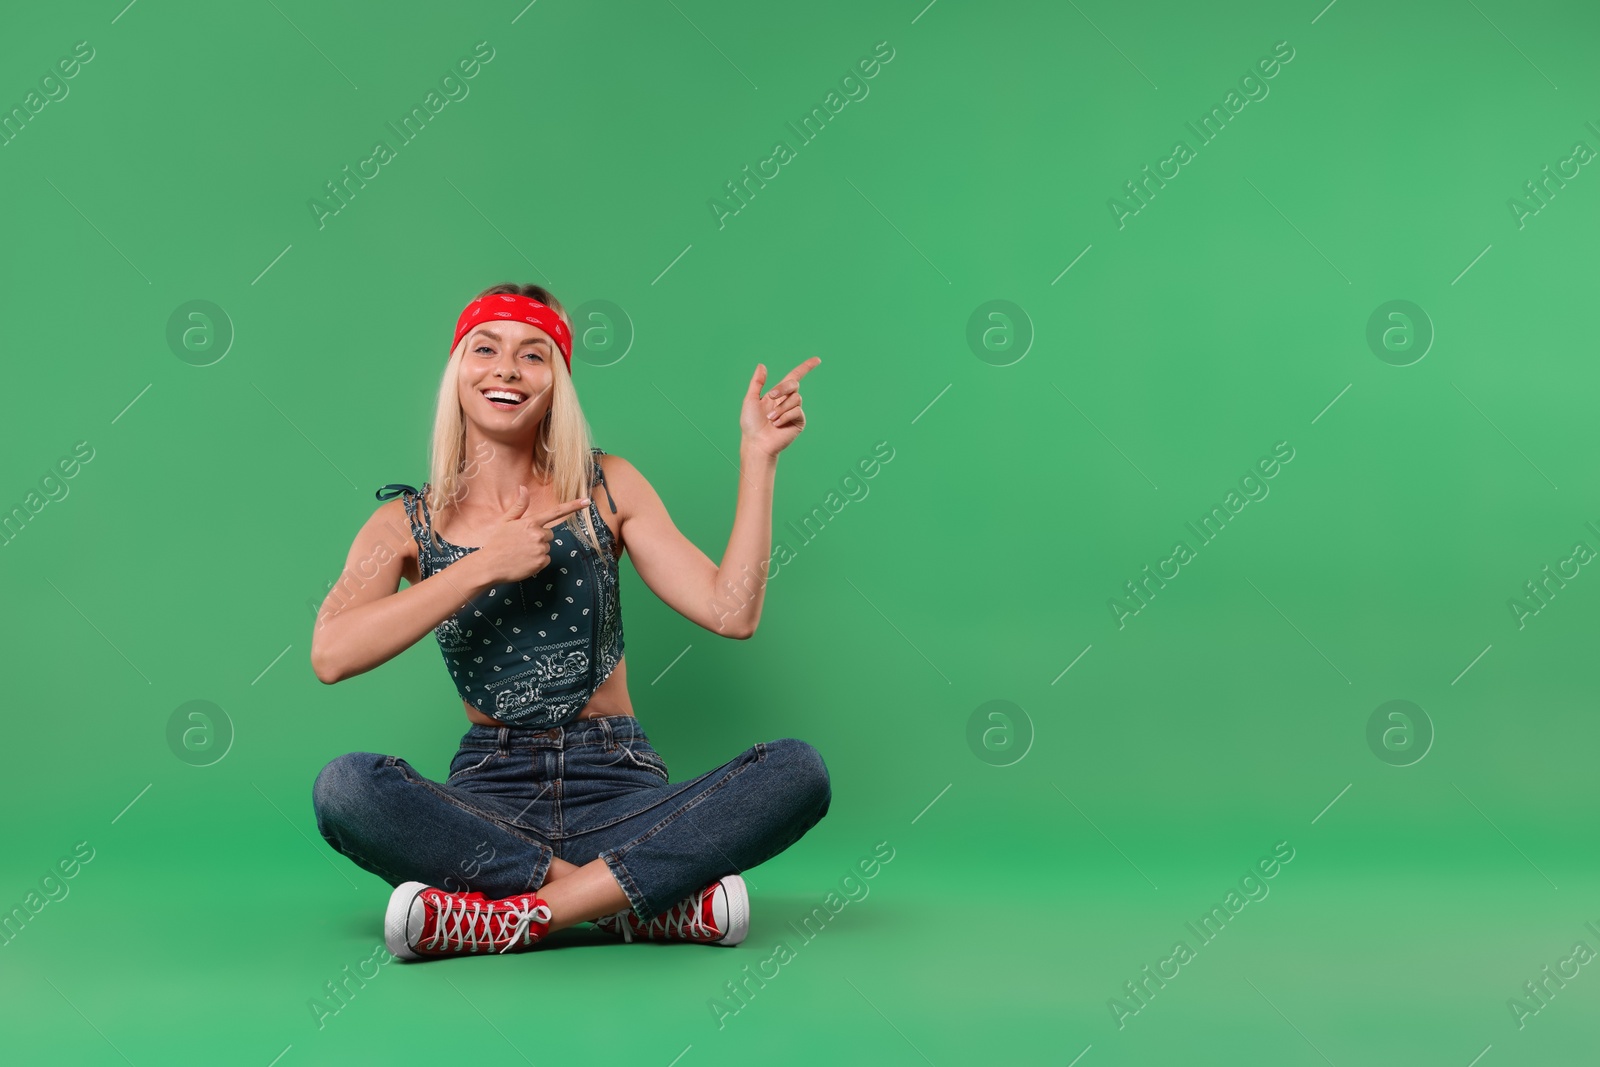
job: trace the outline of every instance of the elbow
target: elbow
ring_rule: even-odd
[[[754,622],[748,622],[742,618],[724,618],[718,620],[715,625],[707,625],[706,628],[717,635],[734,640],[747,640],[754,634],[756,626]]]
[[[329,686],[347,677],[338,664],[331,659],[328,650],[323,646],[319,646],[314,640],[311,652],[311,664],[313,672],[319,681]]]

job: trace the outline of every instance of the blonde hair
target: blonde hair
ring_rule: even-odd
[[[592,457],[592,435],[564,359],[554,357],[550,362],[552,372],[551,403],[539,430],[547,465],[536,473],[549,477],[557,502],[591,495],[596,460]],[[463,497],[467,490],[464,473],[469,461],[465,454],[466,439],[464,417],[459,397],[459,372],[471,331],[453,349],[440,383],[430,456],[430,478],[425,497],[429,511],[438,514]],[[509,292],[533,298],[555,310],[570,329],[571,322],[561,303],[543,286],[506,283],[486,288],[478,297]],[[568,516],[567,520],[598,554],[603,554],[587,508]]]

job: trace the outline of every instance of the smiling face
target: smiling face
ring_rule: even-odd
[[[458,394],[464,418],[492,436],[500,436],[510,431],[524,429],[531,434],[549,411],[554,372],[552,362],[563,358],[553,340],[540,328],[518,321],[498,320],[480,324],[468,333],[459,371]]]

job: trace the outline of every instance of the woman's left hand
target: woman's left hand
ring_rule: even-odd
[[[743,443],[748,444],[773,457],[794,441],[805,425],[798,382],[821,362],[820,357],[812,357],[791,371],[763,396],[761,392],[766,378],[767,369],[764,364],[758,365],[746,393],[740,417]]]

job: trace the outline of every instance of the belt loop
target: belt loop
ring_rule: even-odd
[[[509,739],[510,731],[509,727],[503,725],[498,727],[497,746],[497,754],[502,757],[509,755]]]
[[[601,716],[594,720],[601,728],[603,733],[606,751],[612,749],[615,743],[611,723],[609,717]]]

